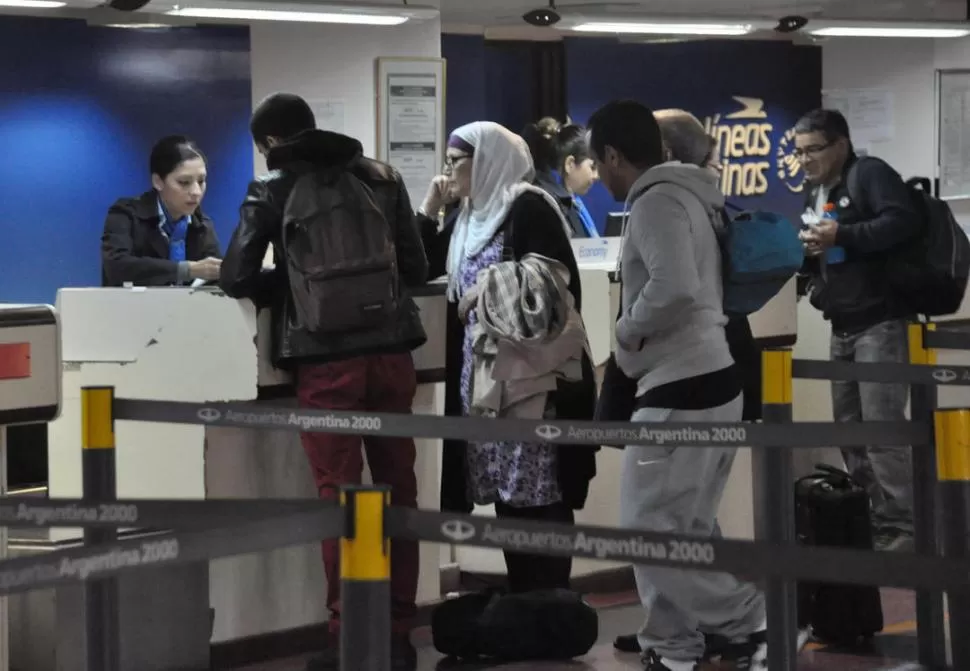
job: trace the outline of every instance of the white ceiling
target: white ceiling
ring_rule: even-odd
[[[799,14],[811,17],[898,20],[937,20],[960,21],[967,19],[967,0],[556,0],[557,10],[563,15],[579,14],[590,18],[661,15],[710,17],[721,16],[756,19],[777,19],[790,14]],[[446,28],[526,27],[520,16],[527,11],[548,6],[550,0],[407,0],[411,5],[440,6],[442,24]],[[263,8],[279,8],[283,5],[322,5],[327,3],[353,6],[358,4],[401,5],[406,0],[232,0],[233,4],[243,4]],[[188,5],[225,4],[226,0],[152,0],[146,11],[163,12],[177,4]],[[101,5],[105,0],[66,0],[71,8],[91,8]]]
[[[812,17],[918,20],[966,20],[967,0],[627,0],[557,0],[556,5],[560,14],[576,13],[594,16],[631,14],[693,16],[723,16],[777,19],[788,14],[800,14]],[[441,0],[442,23],[490,25],[503,24],[518,20],[525,11],[549,5],[547,0]]]

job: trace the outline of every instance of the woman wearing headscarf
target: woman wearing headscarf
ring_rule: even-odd
[[[561,262],[569,271],[568,288],[579,311],[581,307],[580,279],[567,230],[568,226],[556,202],[546,192],[530,183],[534,176],[533,160],[523,139],[495,122],[476,122],[457,129],[449,139],[446,162],[455,194],[462,202],[458,216],[439,230],[438,222],[421,214],[439,211],[440,203],[426,201],[418,213],[433,275],[447,274],[449,298],[445,412],[449,415],[468,414],[472,358],[471,339],[475,316],[473,312],[465,325],[459,320],[457,302],[475,285],[479,271],[502,261],[519,261],[528,254],[538,254]],[[441,491],[441,509],[469,513],[475,505],[495,504],[497,517],[573,523],[575,511],[584,507],[591,478],[595,475],[595,446],[569,446],[562,449],[541,442],[491,441],[484,436],[479,442],[445,441]],[[512,592],[569,587],[572,559],[505,552],[509,587]],[[595,408],[595,383],[591,363],[584,353],[581,381],[560,381],[550,396],[550,406],[556,419],[590,420]],[[430,201],[439,190],[429,190]]]

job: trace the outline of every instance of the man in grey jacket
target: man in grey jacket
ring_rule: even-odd
[[[628,376],[639,381],[634,422],[738,422],[742,417],[741,385],[724,331],[727,320],[722,307],[721,259],[717,236],[724,200],[712,171],[695,165],[666,161],[661,132],[651,109],[632,101],[616,101],[598,110],[589,121],[590,143],[601,181],[616,199],[626,201],[629,218],[624,232],[621,255],[622,313],[616,325],[617,363]],[[694,671],[704,652],[704,634],[718,635],[730,642],[720,652],[722,664],[739,671],[767,669],[766,623],[763,595],[752,585],[727,574],[698,572],[653,566],[637,566],[634,572],[648,618],[639,636],[647,671]],[[621,492],[621,521],[624,526],[646,530],[711,537],[723,492],[737,448],[626,447]]]

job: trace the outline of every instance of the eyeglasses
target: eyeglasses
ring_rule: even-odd
[[[808,156],[814,157],[831,147],[833,143],[828,143],[821,145],[814,145],[803,148],[797,148],[792,151],[792,155],[796,158],[801,160]]]
[[[472,157],[469,155],[461,155],[459,156],[446,156],[444,162],[443,167],[443,171],[446,173],[451,171],[455,168],[457,164],[466,159],[470,159]]]

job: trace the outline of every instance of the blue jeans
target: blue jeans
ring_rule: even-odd
[[[911,447],[907,446],[871,446],[842,448],[847,471],[866,488],[871,498],[873,527],[877,530],[893,533],[913,534],[913,483]],[[835,420],[841,422],[876,421],[906,421],[905,410],[908,397],[908,385],[902,384],[832,381],[832,395]],[[831,359],[839,361],[904,363],[908,361],[907,322],[899,320],[883,322],[859,333],[848,335],[833,334],[831,341]]]

